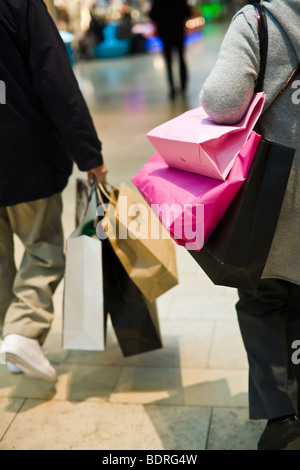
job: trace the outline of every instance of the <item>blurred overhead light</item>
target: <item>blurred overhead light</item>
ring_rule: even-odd
[[[139,11],[134,9],[134,10],[131,11],[131,15],[132,19],[136,19],[140,17],[140,13]]]
[[[187,19],[186,26],[189,29],[194,29],[202,27],[205,23],[205,19],[202,17],[195,17],[197,18],[192,18],[188,20]]]

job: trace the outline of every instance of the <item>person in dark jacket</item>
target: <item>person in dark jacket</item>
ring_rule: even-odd
[[[52,296],[64,273],[64,239],[61,220],[62,206],[61,193],[66,186],[75,162],[80,170],[86,172],[91,186],[95,179],[104,183],[107,170],[103,160],[101,143],[98,138],[92,119],[75,77],[64,44],[43,0],[0,0],[0,80],[3,85],[0,112],[0,275],[0,329],[4,338],[4,348],[9,369],[13,372],[20,371],[31,377],[47,380],[56,380],[56,372],[43,353],[42,346],[50,329],[53,313]],[[24,243],[24,256],[17,271],[14,260],[14,234]]]
[[[157,24],[158,34],[162,41],[168,81],[171,100],[175,97],[176,91],[172,68],[172,56],[173,50],[177,51],[179,63],[180,79],[181,91],[185,92],[187,84],[187,68],[184,55],[185,20],[191,16],[191,10],[186,0],[154,0],[149,14],[150,18]]]

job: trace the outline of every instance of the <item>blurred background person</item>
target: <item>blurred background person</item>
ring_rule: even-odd
[[[133,34],[132,29],[132,23],[131,16],[129,12],[125,12],[120,20],[118,24],[117,37],[119,39],[126,39],[130,41],[132,41]]]
[[[96,14],[96,9],[92,7],[91,14],[91,18],[90,22],[89,27],[82,37],[79,41],[79,55],[80,59],[90,59],[94,58],[94,49],[96,45],[100,42],[104,40],[104,35],[103,31],[106,24],[105,18]]]
[[[180,82],[181,93],[186,91],[188,75],[184,54],[185,50],[184,44],[185,32],[185,20],[191,16],[191,9],[185,0],[153,0],[152,6],[149,15],[152,21],[156,23],[159,37],[161,38],[163,45],[163,49],[167,72],[167,75],[169,87],[169,98],[173,100],[176,94],[176,89],[173,75],[172,64],[172,57],[173,51],[177,52],[179,64]]]

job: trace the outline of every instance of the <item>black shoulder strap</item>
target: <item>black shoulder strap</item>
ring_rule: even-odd
[[[255,92],[262,92],[266,66],[268,50],[268,33],[267,22],[265,12],[263,7],[258,3],[253,3],[257,13],[258,23],[258,30],[260,45],[260,70],[256,85]]]

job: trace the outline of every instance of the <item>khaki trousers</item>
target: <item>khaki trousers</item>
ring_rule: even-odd
[[[56,194],[51,197],[7,207],[0,207],[0,333],[4,336],[14,333],[39,340],[40,344],[44,342],[50,329],[53,317],[53,305],[52,298],[56,288],[63,277],[65,260],[64,255],[64,239],[61,219],[62,211],[62,199],[61,194]],[[24,246],[24,255],[19,267],[15,267],[14,246],[14,234],[20,239]]]

